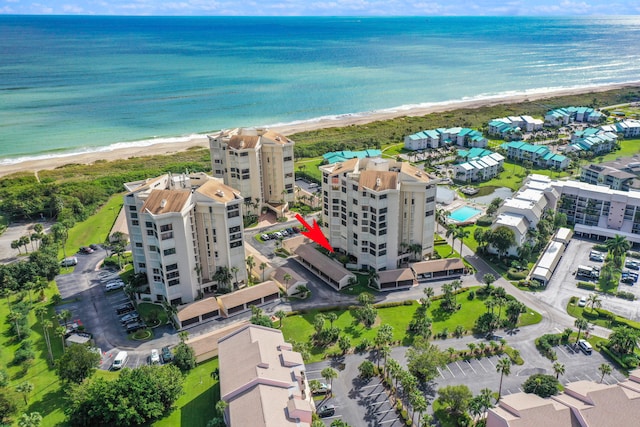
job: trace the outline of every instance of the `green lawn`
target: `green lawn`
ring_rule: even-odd
[[[567,306],[567,313],[571,316],[578,319],[586,319],[590,323],[601,326],[607,328],[611,328],[611,322],[608,320],[589,315],[591,308],[578,307],[577,303],[573,303],[569,302]],[[621,321],[636,329],[640,331],[640,322],[638,322],[616,315],[616,320]],[[585,317],[585,311],[587,314]]]
[[[339,310],[335,312],[338,317],[333,326],[340,328],[343,334],[350,338],[352,347],[356,346],[366,338],[372,341],[377,332],[377,325],[384,324],[390,325],[394,328],[393,335],[394,341],[401,341],[405,345],[410,344],[411,338],[406,333],[409,324],[419,304],[415,303],[411,305],[404,305],[378,309],[378,320],[372,329],[368,329],[360,324],[356,324],[354,318],[349,310]],[[470,332],[477,318],[486,311],[483,300],[476,298],[472,300],[467,299],[469,290],[458,294],[457,299],[463,308],[452,314],[440,310],[441,300],[435,300],[429,310],[429,315],[433,320],[432,330],[435,335],[447,328],[451,334],[458,324]],[[286,341],[293,342],[309,343],[314,332],[313,325],[315,316],[319,312],[314,310],[308,313],[285,317],[282,329]],[[327,348],[317,347],[311,347],[311,358],[309,362],[321,361],[327,354],[339,352],[336,344]],[[520,319],[519,326],[523,326],[536,323],[542,319],[540,314],[528,309],[527,313],[523,314]],[[327,321],[326,327],[330,326]]]
[[[154,423],[153,426],[160,427],[174,427],[178,426],[191,427],[205,427],[208,421],[215,416],[215,405],[220,399],[220,394],[219,381],[213,379],[211,374],[219,366],[217,357],[198,365],[186,376],[183,387],[184,393],[178,400],[175,405],[175,410],[168,416]]]
[[[322,175],[319,169],[319,165],[320,167],[325,159],[321,156],[317,157],[309,158],[303,158],[296,161],[293,168],[297,171],[300,170],[300,166],[304,165],[304,172],[314,178],[319,182],[322,182]]]
[[[437,254],[442,258],[459,258],[460,254],[456,251],[452,249],[451,245],[447,244],[443,244],[441,245],[434,245],[434,249]],[[460,244],[458,239],[457,241],[456,239],[455,245],[457,246]]]
[[[122,207],[123,203],[122,194],[116,194],[110,198],[108,202],[93,215],[86,220],[77,224],[68,231],[68,238],[65,247],[67,256],[71,256],[79,250],[80,246],[84,246],[95,243],[98,244],[106,241],[113,225]],[[59,257],[63,256],[62,248],[59,252]]]
[[[504,165],[504,171],[498,176],[488,181],[482,182],[478,184],[478,187],[507,187],[516,192],[522,185],[525,176],[525,168],[521,165],[513,162],[509,160],[505,160]],[[539,174],[548,176],[552,178],[560,178],[570,176],[570,173],[566,171],[553,171],[549,169],[539,169],[534,168],[530,169],[530,173]]]
[[[155,313],[161,324],[165,324],[168,320],[167,314],[165,310],[161,305],[143,302],[143,303],[138,304],[137,309],[138,312],[143,319],[147,319],[154,313]]]

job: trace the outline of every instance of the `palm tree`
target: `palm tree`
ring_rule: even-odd
[[[48,319],[44,319],[41,323],[43,329],[43,333],[47,347],[48,352],[50,361],[52,364],[54,361],[54,357],[52,351],[51,343],[50,340],[49,329],[53,327],[53,326],[52,322]]]
[[[262,282],[266,281],[265,280],[265,276],[264,278],[266,267],[267,269],[267,263],[263,262],[261,264],[260,262],[259,269],[261,270],[262,274]]]
[[[565,365],[559,362],[555,362],[553,365],[553,369],[556,375],[556,379],[558,379],[560,375],[564,375],[565,373]]]
[[[601,374],[601,378],[600,383],[602,383],[605,375],[610,375],[612,372],[612,366],[606,363],[601,363],[603,364],[599,365],[598,369]]]
[[[508,357],[500,358],[496,366],[496,371],[500,373],[500,381],[497,401],[499,401],[501,397],[501,389],[503,380],[503,376],[507,376],[510,375],[511,369],[511,361]]]
[[[596,307],[600,308],[602,306],[602,302],[600,297],[595,293],[591,293],[587,298],[586,303],[586,307],[592,306],[590,311],[593,312],[594,308]]]
[[[275,312],[275,316],[279,319],[279,327],[281,330],[282,326],[282,322],[283,320],[286,316],[286,312],[282,310],[279,310]]]
[[[16,388],[16,391],[22,394],[24,399],[25,405],[28,403],[28,395],[32,392],[34,388],[33,384],[27,381],[20,383]]]
[[[454,224],[449,224],[448,223],[445,235],[446,238],[452,237],[451,253],[449,254],[453,254],[454,250],[454,244],[457,237],[458,227]]]
[[[385,365],[386,368],[390,377],[394,379],[395,383],[394,388],[397,388],[397,383],[400,376],[400,373],[403,369],[399,362],[393,358],[389,358],[391,359],[388,359]]]
[[[12,249],[16,249],[20,252],[18,253],[21,254],[21,246],[19,238],[18,240],[13,240],[10,245]]]
[[[321,375],[328,383],[329,381],[330,392],[332,395],[332,382],[334,378],[337,378],[338,374],[334,369],[330,367],[326,367],[321,371]]]
[[[578,332],[576,340],[576,343],[579,342],[580,336],[580,334],[582,330],[586,330],[588,327],[588,323],[586,319],[576,319],[574,323],[575,327],[578,328]]]
[[[289,282],[292,278],[292,277],[289,273],[285,273],[287,274],[284,274],[283,279],[285,283],[285,288],[288,294],[288,286]]]
[[[454,297],[454,301],[456,304],[457,306],[457,296],[456,291],[458,291],[462,286],[462,282],[459,280],[453,280],[455,281],[451,282],[451,286],[453,291]]]
[[[619,257],[623,256],[631,247],[630,242],[624,237],[616,234],[614,238],[607,239],[605,242],[605,247],[606,245],[608,251],[613,255]]]
[[[247,269],[248,277],[251,278],[252,274],[253,267],[255,266],[255,262],[254,257],[250,255],[250,256],[247,257],[245,261],[247,266]]]
[[[375,269],[371,268],[370,268],[368,272],[368,282],[369,286],[373,286],[371,285],[376,282],[379,277],[379,275]]]
[[[63,353],[65,350],[66,345],[65,342],[65,336],[67,331],[65,327],[63,326],[59,326],[55,328],[55,334],[59,337],[61,338]]]
[[[492,283],[493,283],[497,280],[496,279],[494,275],[490,273],[487,273],[483,275],[483,281],[486,285],[486,290],[489,290],[490,287]]]
[[[187,331],[180,331],[178,335],[181,342],[181,343],[185,343],[188,340],[189,334]]]
[[[435,293],[433,288],[431,287],[426,287],[423,291],[423,292],[428,299],[432,299],[434,297]]]
[[[329,320],[330,324],[330,327],[333,328],[333,322],[338,319],[336,318],[338,317],[336,313],[332,312],[330,312],[325,315],[326,319]]]
[[[18,335],[18,339],[21,340],[20,325],[20,320],[24,317],[21,312],[15,311],[10,311],[8,315],[8,318],[9,322],[13,322],[15,326],[16,330],[16,334]]]
[[[233,273],[235,280],[235,287],[239,289],[237,274],[239,272],[239,268],[235,265],[230,268],[230,272]]]
[[[61,222],[57,222],[51,227],[51,231],[53,235],[55,241],[62,244],[63,252],[64,257],[67,258],[66,252],[66,248],[65,248],[68,237],[68,228],[65,224]]]
[[[18,419],[18,427],[40,427],[43,419],[39,412],[33,412],[28,414],[23,412],[22,416]]]
[[[459,227],[456,231],[456,236],[460,241],[460,246],[461,244],[460,251],[460,257],[463,258],[463,247],[464,239],[470,236],[470,231],[463,228],[463,227]]]

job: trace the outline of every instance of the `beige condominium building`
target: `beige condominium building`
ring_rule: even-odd
[[[223,131],[218,134],[209,136],[213,176],[224,179],[225,184],[237,189],[246,198],[255,204],[258,212],[265,206],[280,215],[288,208],[288,204],[294,201],[294,142],[286,137],[271,130],[243,128]]]
[[[125,184],[128,193],[124,197],[124,206],[130,238],[135,272],[147,274],[149,286],[148,296],[154,301],[165,301],[178,305],[194,301],[201,292],[209,291],[221,286],[229,287],[246,281],[246,270],[244,266],[243,223],[243,199],[237,190],[223,184],[221,180],[200,173],[188,175],[163,175],[159,177]],[[219,275],[218,270],[227,273]]]
[[[350,255],[350,264],[359,268],[381,270],[397,268],[411,259],[421,258],[433,252],[436,182],[424,172],[407,163],[378,158],[350,159],[349,161],[319,167],[323,175],[322,191],[323,197],[323,225],[327,229],[330,243],[335,250]]]

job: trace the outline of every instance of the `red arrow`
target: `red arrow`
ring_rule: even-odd
[[[296,219],[309,231],[303,231],[300,233],[309,238],[316,243],[333,253],[334,250],[324,235],[321,229],[314,218],[312,227],[299,215],[301,214],[296,214]]]

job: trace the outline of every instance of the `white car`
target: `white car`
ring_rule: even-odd
[[[287,230],[281,230],[281,232],[280,232],[282,236],[288,236],[289,234]]]
[[[578,306],[581,307],[585,307],[586,305],[586,297],[581,297],[578,303]]]
[[[267,234],[262,234],[261,237],[263,241],[267,241],[270,240],[270,236]]]
[[[153,364],[160,364],[160,358],[159,353],[157,349],[153,349],[151,350],[150,359],[150,363]]]
[[[274,238],[281,239],[283,236],[281,232],[275,232],[272,234],[276,237]]]
[[[123,288],[125,285],[125,283],[121,281],[113,281],[115,282],[110,282],[106,284],[105,289],[107,291],[115,290]]]

